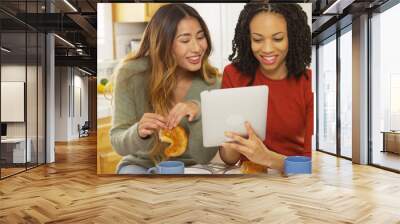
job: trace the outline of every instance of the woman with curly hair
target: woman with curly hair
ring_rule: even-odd
[[[113,119],[110,134],[112,146],[120,155],[124,156],[117,169],[118,174],[143,174],[156,163],[168,159],[162,149],[166,147],[159,137],[159,130],[170,130],[178,125],[184,128],[189,137],[186,151],[181,155],[173,158],[189,165],[208,163],[217,153],[218,148],[204,148],[202,142],[202,130],[199,104],[201,91],[220,87],[219,75],[218,70],[210,65],[208,59],[212,48],[209,32],[205,23],[196,10],[185,4],[169,4],[159,8],[147,26],[139,49],[133,57],[127,58],[116,72],[113,102]]]
[[[241,12],[236,27],[233,42],[233,53],[228,57],[232,63],[225,67],[222,82],[222,88],[228,88],[248,86],[265,85],[269,86],[269,94],[266,138],[262,142],[247,121],[245,125],[248,133],[246,138],[235,133],[227,132],[227,136],[235,141],[224,144],[220,149],[220,155],[223,161],[228,164],[235,164],[239,161],[249,160],[257,164],[282,171],[284,170],[284,161],[287,156],[306,156],[311,157],[311,147],[313,128],[313,97],[311,79],[311,71],[307,69],[311,61],[311,33],[307,21],[307,15],[298,4],[248,3]]]

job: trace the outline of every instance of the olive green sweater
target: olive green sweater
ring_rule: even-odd
[[[154,136],[144,139],[138,136],[138,122],[142,117],[144,113],[152,113],[149,103],[149,97],[147,92],[149,73],[149,65],[148,58],[144,57],[126,62],[117,69],[114,87],[112,127],[110,131],[111,144],[118,154],[124,157],[119,164],[117,170],[118,171],[124,166],[132,164],[141,166],[147,168],[155,166],[148,155],[154,143]],[[217,154],[218,147],[208,148],[204,147],[202,141],[202,126],[201,117],[199,114],[192,122],[188,122],[187,117],[183,118],[180,124],[186,131],[189,137],[187,150],[182,156],[169,159],[183,161],[185,165],[204,164],[209,162]],[[195,100],[200,102],[200,93],[204,90],[220,88],[220,81],[218,80],[212,85],[207,84],[200,76],[193,79],[192,84],[184,100]]]

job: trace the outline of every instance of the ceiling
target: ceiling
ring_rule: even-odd
[[[15,62],[24,61],[25,57],[29,59],[37,55],[37,38],[33,39],[39,33],[48,32],[52,32],[56,34],[55,43],[56,66],[77,66],[96,75],[96,60],[97,56],[96,45],[96,35],[97,19],[96,4],[100,1],[86,0],[68,0],[68,3],[62,0],[47,0],[47,5],[45,0],[0,0],[0,24],[2,32],[2,45],[13,50],[2,59]],[[27,38],[25,38],[25,33],[26,29],[28,33]],[[39,44],[39,49],[44,46]],[[30,31],[35,34],[29,34]],[[66,43],[64,40],[72,44]]]

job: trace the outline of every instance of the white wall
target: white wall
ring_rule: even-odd
[[[44,107],[44,98],[43,80],[44,74],[43,74],[40,66],[38,67],[29,65],[27,66],[19,64],[3,64],[1,67],[2,81],[21,82],[26,82],[26,108],[24,101],[20,112],[24,114],[26,110],[26,120],[22,122],[7,122],[7,137],[12,138],[24,138],[26,134],[32,144],[30,145],[33,161],[36,162],[37,154],[39,152],[39,163],[44,163],[44,126],[45,124],[43,111]],[[13,110],[9,107],[2,107],[1,110]],[[20,94],[24,94],[24,90],[21,90]],[[2,95],[2,98],[7,96]],[[25,79],[27,75],[28,80]],[[12,113],[12,111],[6,111]]]
[[[14,81],[23,82],[27,81],[25,79],[26,70],[27,68],[28,72],[33,70],[32,66],[25,67],[25,65],[11,64],[7,65],[2,65],[1,68],[1,80],[4,81]],[[12,122],[7,124],[7,136],[10,137],[25,137],[25,122]],[[7,110],[7,108],[1,108],[1,110]]]
[[[84,74],[75,68],[67,67],[56,67],[55,98],[55,122],[56,126],[55,141],[69,141],[78,138],[78,124],[83,125],[88,119],[88,78],[81,75]],[[81,105],[82,115],[79,111]]]
[[[72,92],[73,96],[70,97],[75,100],[73,101],[75,102],[71,102],[71,106],[74,105],[72,109],[72,123],[71,127],[72,127],[70,134],[73,138],[77,138],[79,137],[78,128],[77,130],[78,123],[81,127],[83,125],[85,121],[88,121],[88,78],[80,75],[83,73],[80,73],[76,74],[77,70],[75,70],[74,79],[74,84],[73,82],[74,88],[74,92]]]
[[[25,82],[25,76],[26,72],[25,69],[26,69],[25,65],[2,65],[1,68],[1,80],[4,81],[20,81]],[[28,66],[28,70],[33,69]]]
[[[89,80],[87,76],[84,77],[80,76],[79,77],[81,80],[81,84],[82,94],[81,98],[82,102],[82,115],[80,118],[81,120],[79,121],[83,124],[84,122],[89,120],[89,88],[88,84]]]
[[[131,44],[132,39],[141,39],[143,33],[146,27],[147,23],[115,23],[114,25],[115,43],[114,47],[116,59],[120,59],[125,57],[126,55],[132,51],[136,51],[139,46],[139,41],[135,41],[135,45],[136,49],[132,49]],[[111,45],[110,43],[106,43],[106,44]]]
[[[25,82],[25,78],[26,70],[25,65],[21,65],[15,64],[14,65],[10,64],[11,65],[2,65],[1,68],[1,80],[4,81],[18,81]],[[25,137],[25,122],[15,122],[17,123],[11,122],[13,123],[7,123],[7,136],[10,137]],[[1,108],[1,110],[5,110],[8,108]]]
[[[221,73],[222,73],[225,66],[229,64],[228,57],[232,52],[232,42],[234,35],[234,31],[240,11],[243,9],[244,3],[187,3],[195,9],[196,9],[207,25],[210,33],[213,50],[210,56],[209,60],[211,64],[218,68]]]
[[[98,3],[97,6],[97,62],[100,63],[107,60],[113,60],[113,38],[112,15],[112,10],[111,3]]]
[[[68,141],[68,124],[69,110],[68,112],[69,104],[69,95],[68,97],[70,79],[69,75],[69,71],[68,67],[56,67],[55,70],[55,128],[55,141]]]

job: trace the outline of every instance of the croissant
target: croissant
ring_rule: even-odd
[[[182,155],[186,150],[188,142],[188,138],[184,128],[178,126],[170,130],[168,129],[164,129],[160,130],[159,135],[161,142],[171,143],[170,144],[165,150],[164,153],[167,157],[176,157]]]
[[[267,171],[267,167],[254,163],[250,161],[243,161],[240,168],[242,173],[245,174],[251,174],[266,173]]]

